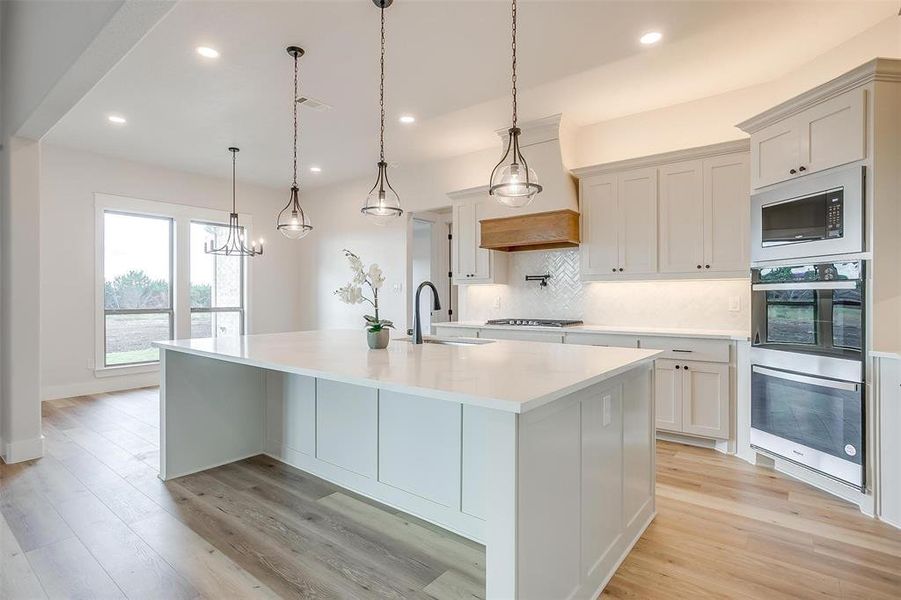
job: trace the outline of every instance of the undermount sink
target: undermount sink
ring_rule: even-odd
[[[423,343],[427,344],[450,345],[468,346],[469,345],[481,345],[493,343],[495,340],[472,338],[466,338],[462,337],[458,338],[449,338],[423,337]],[[397,341],[412,343],[413,339],[408,337],[406,338],[399,338]]]

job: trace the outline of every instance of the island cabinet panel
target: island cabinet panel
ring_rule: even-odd
[[[600,566],[605,564],[610,550],[614,548],[623,524],[623,503],[622,390],[621,385],[603,391],[597,396],[582,400],[581,430],[582,442],[582,507],[594,507],[583,511],[581,562],[584,577],[590,578]]]
[[[464,404],[462,412],[462,478],[461,511],[472,516],[482,519],[487,519],[486,488],[487,490],[485,460],[489,449],[488,440],[488,422],[492,410]]]
[[[316,422],[317,431],[316,442],[316,455],[319,459],[366,477],[376,479],[378,474],[378,389],[319,379],[317,383]]]
[[[641,521],[648,513],[647,506],[652,502],[655,491],[655,458],[654,445],[648,442],[655,437],[655,429],[653,417],[650,370],[625,382],[623,389],[623,491],[623,525],[628,530],[634,530],[644,525]]]
[[[581,456],[581,406],[579,402],[564,402],[547,410],[523,414],[520,421],[518,546],[519,554],[519,597],[538,600],[553,598],[569,598],[577,591],[581,578],[580,568]]]
[[[266,380],[268,401],[267,408],[267,441],[311,456],[315,456],[316,448],[316,379],[312,377],[272,371],[268,371]]]
[[[390,485],[450,508],[459,509],[461,482],[461,430],[462,406],[456,403],[382,390],[379,394],[378,425],[379,437],[379,480],[383,483]]]

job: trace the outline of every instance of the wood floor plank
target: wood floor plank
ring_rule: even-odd
[[[77,538],[73,537],[27,552],[29,562],[50,599],[70,600],[91,599],[103,600],[125,598],[122,592],[91,554]]]
[[[28,600],[46,598],[46,595],[39,581],[17,541],[4,516],[0,513],[0,598],[15,600],[16,599]]]
[[[251,598],[270,599],[279,598],[276,593],[181,522],[167,513],[160,513],[132,523],[130,527],[152,548],[170,564],[206,598]]]
[[[445,572],[433,581],[425,588],[425,592],[430,596],[436,600],[484,600],[485,596],[484,585],[456,571],[450,570]]]
[[[33,489],[19,489],[11,491],[5,491],[0,497],[0,510],[22,550],[26,552],[73,537],[75,535],[47,499]]]

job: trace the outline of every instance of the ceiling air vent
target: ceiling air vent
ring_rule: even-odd
[[[297,97],[297,103],[302,107],[321,112],[327,111],[332,109],[332,106],[317,99],[306,97]]]

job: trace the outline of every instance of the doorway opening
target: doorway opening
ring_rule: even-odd
[[[413,213],[408,233],[409,245],[408,260],[409,288],[408,312],[410,325],[413,321],[415,289],[424,281],[431,281],[437,288],[441,305],[441,310],[432,310],[432,301],[428,294],[423,294],[420,300],[420,313],[423,333],[431,333],[433,324],[457,320],[457,286],[453,284],[451,261],[452,227],[452,212],[450,206],[435,210]]]

